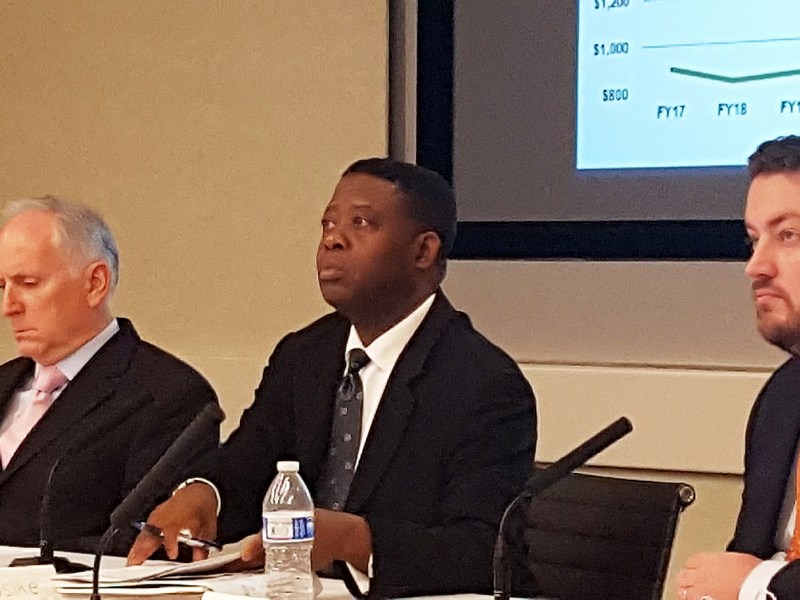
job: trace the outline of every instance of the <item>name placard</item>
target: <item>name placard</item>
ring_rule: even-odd
[[[0,568],[0,600],[59,600],[58,595],[51,579],[56,573],[53,565],[37,565],[22,567],[6,567]]]

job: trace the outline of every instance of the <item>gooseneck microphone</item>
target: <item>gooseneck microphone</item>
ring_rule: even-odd
[[[168,493],[186,475],[185,471],[190,467],[190,462],[198,456],[199,450],[205,447],[204,441],[208,439],[225,416],[221,408],[215,403],[208,403],[196,415],[190,423],[173,442],[161,457],[133,489],[114,510],[111,514],[110,521],[112,527],[130,527],[132,521],[140,517],[142,512],[150,508],[158,498]]]
[[[520,505],[541,493],[555,483],[564,478],[577,468],[632,431],[632,424],[627,418],[622,417],[546,468],[534,472],[528,480],[522,492],[507,506],[501,519],[495,543],[493,557],[494,600],[509,600],[511,575],[508,557],[507,529],[510,516]]]
[[[54,543],[55,525],[52,505],[53,499],[53,489],[60,473],[60,468],[63,464],[68,463],[73,455],[84,448],[88,442],[111,431],[121,423],[128,419],[141,408],[141,403],[132,403],[124,406],[119,410],[110,411],[101,417],[101,421],[91,428],[72,438],[50,468],[47,479],[44,486],[39,514],[39,545],[40,551],[38,556],[16,558],[11,562],[11,566],[24,566],[53,564],[58,573],[70,573],[91,569],[89,565],[74,562],[64,557],[58,557],[54,555]]]
[[[110,516],[110,525],[97,544],[93,569],[92,591],[91,600],[100,600],[99,589],[99,575],[101,559],[113,537],[122,529],[130,526],[133,521],[141,518],[143,512],[151,508],[158,498],[165,495],[186,477],[192,461],[199,455],[199,449],[206,447],[203,442],[216,433],[215,429],[224,418],[224,411],[214,402],[205,405],[147,473],[114,510]]]

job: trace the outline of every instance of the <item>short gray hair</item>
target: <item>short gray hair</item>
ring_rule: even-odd
[[[34,210],[49,212],[55,215],[60,227],[59,233],[62,243],[70,249],[77,249],[87,260],[102,260],[107,264],[111,272],[110,296],[115,291],[119,278],[119,253],[114,236],[104,219],[94,209],[51,195],[46,195],[42,197],[21,199],[8,202],[3,209],[3,218],[5,222],[22,213]]]

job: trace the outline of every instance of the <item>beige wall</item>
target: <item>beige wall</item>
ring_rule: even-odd
[[[357,157],[387,153],[388,20],[385,2],[293,0],[228,1],[224,0],[104,0],[98,3],[75,0],[7,0],[0,6],[0,201],[53,192],[99,207],[116,231],[121,251],[121,284],[115,304],[118,313],[132,318],[142,335],[195,364],[212,380],[232,418],[225,426],[230,430],[243,406],[249,403],[267,355],[281,335],[325,311],[316,286],[314,264],[319,217],[343,168]],[[5,327],[0,352],[6,358],[15,353]]]

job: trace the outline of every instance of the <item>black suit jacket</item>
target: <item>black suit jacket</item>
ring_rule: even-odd
[[[93,552],[98,538],[108,526],[110,513],[144,475],[200,409],[210,402],[217,402],[216,395],[206,380],[188,365],[154,346],[141,340],[128,320],[119,319],[120,330],[90,360],[68,385],[20,446],[5,469],[0,472],[0,545],[38,546],[40,535],[40,509],[46,480],[53,464],[64,455],[54,473],[51,494],[52,539],[56,548]],[[34,362],[26,358],[17,358],[0,366],[0,413],[5,413],[14,391],[33,375]],[[136,531],[120,532],[111,548],[111,552],[126,553]],[[208,450],[219,445],[218,431],[217,436],[205,441]],[[149,507],[141,515],[144,519],[153,507]]]
[[[733,539],[727,550],[748,553],[765,560],[778,551],[774,542],[778,522],[800,437],[800,360],[792,357],[772,375],[759,394],[750,414],[746,433],[744,487],[741,506]],[[800,564],[791,563],[774,577],[770,586],[780,599],[800,597]]]
[[[391,375],[370,430],[352,485],[345,510],[365,517],[372,529],[374,568],[371,592],[381,596],[491,590],[491,550],[497,526],[505,506],[524,484],[532,464],[536,436],[534,398],[530,387],[513,360],[475,331],[466,315],[456,311],[439,291],[432,308],[398,360]],[[228,542],[259,530],[262,500],[279,459],[299,459],[302,475],[313,495],[327,455],[335,391],[344,371],[344,350],[351,324],[339,314],[331,314],[282,340],[270,358],[252,405],[244,414],[239,427],[200,472],[218,485],[222,496],[220,537]]]

